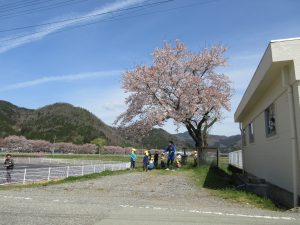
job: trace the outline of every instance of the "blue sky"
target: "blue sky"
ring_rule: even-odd
[[[57,102],[66,102],[88,109],[108,124],[112,124],[116,117],[126,109],[124,103],[125,95],[121,88],[121,79],[122,71],[134,68],[138,64],[151,64],[151,53],[155,47],[161,47],[164,41],[183,40],[191,51],[198,51],[213,44],[221,43],[230,48],[226,54],[229,59],[227,67],[221,70],[231,78],[234,84],[235,93],[232,99],[232,112],[224,112],[224,120],[215,125],[210,133],[224,135],[231,135],[239,133],[238,125],[233,121],[233,114],[270,40],[300,36],[300,0],[175,0],[171,1],[157,0],[76,0],[72,1],[60,0],[45,1],[42,5],[37,0],[30,5],[18,0],[0,0],[0,99],[8,101],[19,106],[30,108],[37,108]],[[169,122],[165,127],[170,133],[175,133],[175,127]],[[15,28],[31,26],[38,24],[48,24],[42,26],[6,31]],[[162,2],[156,6],[151,3]],[[128,11],[123,8],[134,8]],[[52,23],[56,21],[64,21],[59,23]],[[114,10],[114,13],[106,13]]]

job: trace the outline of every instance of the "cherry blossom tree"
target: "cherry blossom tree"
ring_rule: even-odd
[[[123,88],[129,95],[126,100],[127,110],[118,117],[114,123],[122,129],[126,129],[136,135],[141,135],[146,133],[155,126],[162,126],[168,119],[172,119],[177,126],[185,126],[193,139],[198,153],[198,163],[200,161],[203,145],[203,131],[211,127],[216,121],[221,119],[223,109],[230,111],[230,100],[233,92],[229,78],[225,75],[216,71],[218,67],[225,66],[227,59],[223,56],[227,49],[221,45],[217,45],[204,49],[200,52],[194,53],[188,50],[183,42],[177,40],[174,47],[167,41],[162,48],[155,49],[153,53],[153,62],[151,66],[145,65],[138,65],[132,70],[128,71],[123,74]]]

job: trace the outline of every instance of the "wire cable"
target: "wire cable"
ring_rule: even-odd
[[[55,0],[32,0],[30,1],[24,1],[17,3],[19,2],[12,4],[0,5],[0,11],[9,10],[7,11],[11,10],[15,10],[20,8],[29,7],[27,6],[32,6],[45,3],[52,1],[57,1]]]
[[[51,33],[48,35],[52,34],[56,34],[62,32],[76,29],[89,26],[96,24],[107,22],[124,20],[125,19],[130,19],[143,16],[159,13],[160,13],[177,10],[179,9],[191,7],[197,5],[202,5],[211,3],[216,2],[221,0],[208,0],[210,1],[199,2],[178,7],[175,7],[163,10],[159,10],[151,12],[141,14],[130,16],[124,17],[124,13],[125,14],[129,14],[133,12],[123,13],[123,14],[114,16],[108,19],[103,20],[89,23],[68,27],[62,30],[58,30]],[[16,39],[44,32],[46,31],[37,31],[39,32],[35,32],[10,38],[6,39],[0,39],[0,43],[5,42],[7,42]],[[139,10],[135,10],[138,11],[143,10],[145,9],[141,9]],[[173,1],[175,0],[171,0]]]
[[[79,3],[85,1],[89,1],[87,0],[68,0],[66,1],[65,1],[49,5],[45,6],[38,7],[36,8],[28,9],[21,11],[17,12],[13,12],[6,14],[0,14],[0,16],[1,20],[8,19],[19,16],[34,13],[51,9],[53,9],[57,8],[71,5]]]
[[[82,16],[69,19],[60,20],[47,23],[32,25],[21,27],[12,28],[10,29],[0,30],[0,33],[9,32],[13,31],[26,29],[31,28],[46,26],[63,23],[65,22],[69,22],[73,21],[78,22],[85,21],[83,20],[94,18],[92,17],[97,17],[101,16],[118,12],[121,12],[135,9],[148,7],[152,7],[164,4],[169,2],[176,1],[174,0],[165,0],[163,1],[150,3],[142,5],[125,8],[114,10],[110,11],[87,16]]]

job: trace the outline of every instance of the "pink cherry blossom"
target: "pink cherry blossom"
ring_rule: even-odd
[[[145,134],[155,126],[162,126],[167,120],[172,119],[177,126],[185,126],[193,139],[199,152],[199,158],[203,145],[203,130],[211,127],[214,122],[221,119],[223,109],[230,111],[230,100],[233,92],[229,78],[225,75],[216,71],[218,67],[225,66],[227,59],[223,56],[227,49],[221,45],[217,45],[204,49],[200,52],[193,53],[187,49],[183,42],[177,40],[174,47],[167,41],[162,48],[155,49],[152,55],[153,61],[151,66],[145,65],[138,65],[133,69],[128,71],[123,74],[123,88],[129,95],[126,100],[127,110],[116,119],[115,124],[126,131],[128,136],[131,133],[136,136],[141,136]]]

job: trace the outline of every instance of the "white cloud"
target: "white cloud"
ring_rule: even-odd
[[[0,39],[0,53],[2,53],[16,47],[35,41],[40,40],[50,34],[72,26],[84,24],[90,22],[99,21],[108,15],[104,13],[108,13],[112,11],[119,10],[123,8],[128,7],[135,5],[144,1],[145,0],[124,0],[122,1],[118,1],[111,4],[108,4],[100,8],[85,14],[79,15],[76,17],[77,19],[62,22],[46,26],[42,28],[37,29],[30,34],[20,34],[18,38],[11,37],[7,37]],[[65,16],[60,20],[65,20],[74,18],[74,16]],[[85,17],[83,20],[82,17]],[[79,18],[77,17],[81,17],[81,19]],[[103,14],[105,15],[98,15]]]
[[[72,93],[72,96],[70,96],[70,101],[75,104],[87,109],[94,114],[108,125],[112,125],[114,121],[120,114],[126,110],[125,99],[127,95],[121,88],[122,87],[115,85],[117,86],[103,87],[98,90],[91,90],[87,91],[83,89],[76,93]]]
[[[35,86],[41,85],[46,83],[53,82],[70,81],[87,79],[105,77],[111,76],[118,75],[122,73],[122,71],[116,70],[114,71],[102,71],[87,73],[73,74],[69,75],[53,76],[47,76],[40,78],[28,81],[21,82],[5,86],[1,88],[0,87],[0,91],[6,91],[13,90]]]

